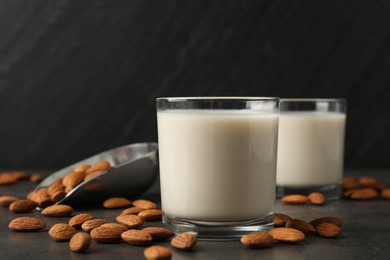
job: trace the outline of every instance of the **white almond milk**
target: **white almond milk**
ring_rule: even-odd
[[[277,175],[277,185],[282,186],[300,188],[329,185],[340,183],[343,172],[344,134],[346,115],[341,113],[323,112],[281,112],[279,119],[279,131],[278,152]]]
[[[275,194],[278,116],[274,114],[267,114],[259,112],[231,110],[170,110],[157,113],[158,119],[158,125],[162,208],[167,216],[202,221],[238,221],[255,219],[272,213],[274,209]]]

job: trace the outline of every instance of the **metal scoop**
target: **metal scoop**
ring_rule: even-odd
[[[158,155],[157,153],[158,147],[157,143],[138,143],[119,147],[98,154],[76,163],[62,169],[52,174],[46,178],[37,186],[35,190],[49,186],[55,180],[63,177],[69,173],[80,164],[93,164],[99,161],[105,160],[111,162],[112,168],[97,175],[81,183],[70,191],[64,198],[55,204],[68,204],[73,206],[100,203],[105,199],[116,196],[131,198],[142,194],[151,186],[157,177],[158,169]]]

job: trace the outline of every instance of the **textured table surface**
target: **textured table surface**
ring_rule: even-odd
[[[285,205],[277,201],[276,212],[284,213],[293,217],[309,221],[322,216],[338,216],[344,220],[341,237],[337,239],[329,239],[316,236],[309,236],[300,244],[291,244],[275,243],[272,248],[252,250],[245,248],[237,241],[219,242],[199,241],[193,251],[185,252],[172,249],[174,259],[289,259],[387,259],[390,252],[390,201],[379,199],[372,201],[353,201],[344,199],[339,201],[329,203],[323,206],[301,205]],[[54,223],[63,222],[67,223],[70,218],[52,218],[41,216],[39,212],[34,212],[22,214],[15,214],[4,208],[0,208],[0,259],[68,259],[119,259],[124,258],[143,259],[143,252],[145,248],[133,246],[124,243],[108,244],[99,244],[93,241],[90,250],[84,254],[79,254],[69,251],[68,242],[54,242],[49,236],[47,232]],[[41,232],[23,233],[13,232],[8,229],[9,222],[14,218],[21,216],[36,216],[46,221],[46,228]],[[23,197],[35,186],[27,181],[23,181],[11,186],[0,186],[0,195],[11,195]],[[109,210],[98,207],[78,208],[74,214],[86,212],[91,214],[95,217],[115,221],[115,216],[119,215],[120,209]],[[351,170],[345,174],[359,176],[368,175],[376,177],[390,187],[390,170]],[[159,195],[158,182],[142,197],[159,202]],[[161,222],[147,222],[145,226],[161,226]],[[160,244],[169,247],[168,241]]]

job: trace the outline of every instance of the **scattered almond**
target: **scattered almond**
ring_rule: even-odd
[[[321,223],[316,226],[316,230],[317,232],[320,236],[332,238],[339,237],[341,233],[341,231],[340,227],[334,224],[328,223]]]
[[[291,219],[287,221],[286,226],[288,228],[293,228],[301,231],[306,234],[313,234],[317,231],[316,230],[313,226],[313,225],[303,220],[297,219]]]
[[[375,184],[378,182],[375,178],[367,176],[365,176],[360,178],[359,178],[358,182],[362,185],[365,186]]]
[[[325,223],[330,223],[336,225],[340,227],[343,225],[343,221],[340,218],[336,217],[332,217],[328,216],[330,217],[324,217],[318,218],[314,220],[313,220],[309,223],[315,227],[320,224]]]
[[[287,204],[303,204],[307,203],[309,199],[308,198],[306,195],[296,194],[290,194],[292,195],[288,195],[281,198],[282,201]]]
[[[174,236],[175,234],[175,233],[168,229],[160,227],[146,227],[141,230],[151,235],[153,239],[153,241],[164,241]]]
[[[274,228],[267,232],[276,240],[281,242],[292,243],[297,243],[303,241],[305,238],[305,234],[301,231],[296,229],[290,228],[281,227],[277,228]]]
[[[317,205],[321,205],[324,204],[325,200],[325,196],[321,193],[317,192],[313,192],[308,195],[308,198],[311,204]]]
[[[90,234],[91,238],[98,242],[99,243],[110,243],[117,242],[121,240],[121,234],[126,231],[129,230],[125,226],[120,224],[114,223],[107,223],[91,230]]]
[[[172,254],[170,250],[168,248],[161,246],[157,245],[153,245],[144,250],[144,255],[147,260],[169,260],[172,258]]]
[[[109,209],[116,208],[120,208],[127,207],[131,205],[131,201],[126,198],[120,197],[115,197],[107,199],[103,202],[103,207]]]
[[[148,221],[161,220],[163,213],[163,211],[158,209],[147,209],[149,210],[144,210],[138,213],[138,216],[144,220],[144,221]]]
[[[390,188],[385,188],[387,189],[383,189],[381,193],[382,198],[386,199],[390,199]]]
[[[8,185],[16,183],[18,181],[17,177],[9,173],[4,173],[0,174],[0,185]]]
[[[69,225],[65,223],[60,223],[53,225],[48,232],[52,239],[56,241],[65,241],[70,239],[76,232],[76,230],[72,227]]]
[[[86,232],[90,232],[91,230],[104,224],[108,222],[107,221],[103,219],[92,219],[84,222],[81,226],[82,230]]]
[[[151,201],[142,199],[138,199],[140,200],[134,200],[132,204],[137,207],[144,209],[144,210],[149,209],[155,209],[157,208],[157,204]]]
[[[368,200],[375,199],[378,195],[377,191],[371,188],[366,188],[358,190],[353,193],[352,193],[351,197],[352,199],[361,200]]]
[[[43,177],[39,174],[32,174],[29,179],[30,179],[30,181],[34,183],[38,183],[42,181],[43,179]]]
[[[15,201],[19,200],[19,198],[11,196],[0,196],[0,206],[7,207],[9,207],[10,204]]]
[[[351,176],[344,176],[342,180],[342,185],[343,189],[347,189],[360,188],[360,185],[358,181],[355,177]]]
[[[84,252],[89,248],[91,244],[91,240],[89,234],[84,232],[78,232],[71,237],[69,245],[70,250],[74,252]]]
[[[143,220],[139,217],[136,215],[120,215],[116,217],[116,221],[119,223],[124,225],[129,228],[135,228],[139,227],[143,225]]]
[[[17,200],[13,202],[9,205],[9,210],[15,213],[25,213],[31,211],[37,207],[37,204],[33,201],[26,199],[28,200]]]
[[[60,205],[54,205],[47,207],[46,208],[42,210],[41,214],[50,217],[63,217],[70,216],[74,211],[72,207],[68,205],[62,204],[58,204]]]
[[[121,234],[122,239],[127,243],[133,245],[137,245],[144,246],[150,244],[152,240],[152,236],[150,234],[140,230],[132,229],[127,231],[126,231]]]
[[[267,247],[271,245],[273,241],[273,237],[269,234],[264,232],[256,232],[258,233],[254,233],[242,236],[240,242],[245,246],[251,248],[260,248]]]
[[[15,171],[13,172],[9,172],[9,174],[13,176],[18,180],[28,179],[30,178],[30,174],[24,171]]]
[[[274,216],[274,225],[277,226],[285,226],[287,221],[291,219],[293,219],[289,216],[284,214],[279,213],[275,213]]]
[[[128,215],[132,214],[134,215],[138,215],[139,211],[140,212],[144,210],[138,207],[131,207],[129,208],[128,208],[124,210],[119,214],[124,215]]]
[[[72,217],[69,221],[69,225],[75,228],[76,229],[80,229],[83,223],[94,218],[93,217],[91,214],[83,213],[82,213],[77,215],[76,215]]]
[[[182,250],[189,250],[193,248],[196,244],[197,243],[197,239],[196,236],[189,233],[181,233],[174,237],[171,241],[171,245],[176,248]]]
[[[18,217],[20,218],[16,218],[10,222],[8,228],[14,231],[26,232],[27,231],[37,231],[42,229],[45,227],[45,223],[41,220],[37,218],[33,217]]]

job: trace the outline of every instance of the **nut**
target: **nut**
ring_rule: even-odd
[[[91,167],[89,164],[82,164],[78,166],[74,169],[74,171],[78,171],[85,172]]]
[[[0,174],[0,185],[8,185],[16,183],[18,180],[16,176],[10,173],[4,173]]]
[[[136,228],[142,226],[143,222],[143,220],[139,217],[136,215],[120,215],[116,217],[116,221],[119,223],[124,225],[129,228]]]
[[[15,213],[25,213],[31,211],[37,207],[37,205],[34,201],[28,200],[16,200],[9,205],[9,210]]]
[[[289,204],[303,204],[307,203],[309,199],[308,198],[306,195],[296,194],[292,194],[290,195],[285,196],[281,199],[284,203]]]
[[[197,241],[197,237],[189,233],[181,233],[173,238],[171,241],[171,245],[176,248],[182,250],[189,250],[193,248],[196,245]]]
[[[390,199],[390,188],[385,188],[387,189],[382,190],[381,194],[382,198],[386,199]]]
[[[151,246],[144,250],[144,255],[147,260],[167,260],[171,259],[172,255],[171,251],[167,248],[162,246],[156,245],[152,246]]]
[[[32,174],[29,179],[30,179],[30,181],[34,183],[38,183],[42,181],[43,179],[43,177],[39,174]]]
[[[132,204],[137,207],[144,209],[144,210],[149,209],[155,209],[157,208],[157,204],[151,201],[142,199],[138,199],[140,200],[134,200]]]
[[[0,196],[0,206],[7,207],[9,207],[10,204],[15,201],[19,200],[19,198],[11,196]]]
[[[113,197],[108,199],[103,202],[103,207],[106,208],[110,209],[115,208],[120,208],[127,207],[131,205],[131,201],[126,198],[120,197]]]
[[[59,223],[54,225],[53,225],[49,231],[49,234],[53,240],[58,241],[65,241],[70,239],[76,232],[76,230],[72,227],[69,225],[65,223]]]
[[[19,231],[23,232],[28,231],[37,231],[42,229],[45,227],[45,223],[41,220],[37,218],[33,217],[18,217],[20,218],[16,218],[9,223],[9,229],[10,229],[14,231]]]
[[[42,188],[35,192],[33,199],[37,204],[40,208],[45,208],[53,204],[53,203],[48,193],[48,188]]]
[[[274,216],[274,225],[277,226],[285,226],[286,222],[291,219],[293,219],[289,216],[284,214],[279,213],[275,213]]]
[[[162,210],[156,209],[147,209],[149,210],[144,210],[138,213],[138,216],[144,220],[145,221],[149,221],[160,220],[162,218],[163,212]]]
[[[64,177],[62,182],[63,186],[68,187],[75,187],[83,181],[85,177],[85,172],[83,171],[74,171],[69,173]]]
[[[76,215],[69,220],[69,225],[75,228],[76,229],[80,229],[82,224],[86,221],[89,220],[93,219],[93,216],[89,214],[85,213],[81,213],[81,214]]]
[[[152,236],[150,234],[140,230],[132,229],[127,231],[126,231],[121,234],[122,239],[127,243],[133,245],[140,245],[142,246],[150,244],[152,240]]]
[[[91,172],[100,171],[106,171],[110,169],[111,168],[111,164],[107,161],[99,161],[85,171],[87,175],[93,173]]]
[[[90,234],[92,239],[93,239],[99,243],[110,243],[117,242],[121,240],[121,234],[129,229],[126,227],[120,224],[114,223],[107,223],[91,230]]]
[[[361,185],[360,184],[356,178],[352,176],[344,176],[342,180],[342,185],[343,189],[349,189],[360,188]]]
[[[42,210],[41,214],[50,217],[63,217],[70,216],[74,211],[72,207],[68,205],[61,204],[59,205],[54,205],[47,207],[46,208]]]
[[[324,237],[335,238],[340,236],[341,232],[341,231],[340,227],[334,224],[328,223],[321,223],[316,226],[316,230],[319,235]]]
[[[371,188],[366,188],[358,190],[353,193],[352,193],[351,197],[352,199],[361,200],[368,200],[375,199],[378,195],[377,191]]]
[[[321,205],[324,204],[325,200],[325,196],[321,193],[317,192],[313,192],[308,195],[308,198],[311,204],[317,205]]]
[[[139,212],[143,211],[143,209],[136,207],[131,207],[129,208],[128,208],[124,210],[119,214],[122,215],[128,215],[132,214],[134,215],[138,215]]]
[[[160,227],[147,227],[141,230],[151,235],[153,239],[153,241],[163,241],[168,239],[174,236],[175,234],[175,233],[168,229]]]
[[[344,224],[343,223],[342,219],[338,218],[339,217],[335,217],[327,216],[329,217],[324,217],[318,218],[312,221],[309,223],[315,227],[320,224],[323,223],[330,223],[336,225],[340,227]]]
[[[273,241],[273,237],[269,234],[264,232],[256,232],[258,233],[254,233],[242,236],[240,242],[245,246],[251,248],[258,248],[267,247],[271,245]]]
[[[81,226],[82,230],[88,232],[92,231],[91,230],[104,224],[108,222],[107,221],[103,219],[92,219],[84,222]]]
[[[275,239],[273,240],[277,240],[281,242],[292,243],[297,243],[303,241],[305,237],[305,234],[302,232],[296,229],[290,228],[281,227],[272,229],[271,230],[267,232]]]
[[[76,252],[84,252],[89,248],[91,244],[91,240],[89,234],[84,232],[79,232],[75,234],[74,234],[70,240],[69,247],[71,251]]]
[[[362,176],[364,177],[359,178],[358,182],[362,185],[365,186],[367,186],[375,184],[378,182],[375,178],[367,176]]]
[[[317,231],[316,230],[313,226],[313,225],[303,220],[297,219],[291,219],[287,221],[286,226],[288,228],[293,228],[301,231],[306,234],[313,234]]]

